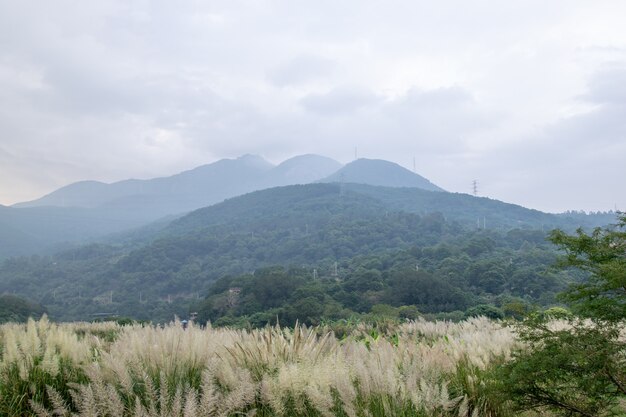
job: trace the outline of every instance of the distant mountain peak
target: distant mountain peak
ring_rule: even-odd
[[[425,178],[395,163],[385,160],[360,158],[348,164],[333,174],[319,182],[342,182],[364,184],[379,186],[398,187],[405,187],[418,188],[431,191],[445,191]]]
[[[256,190],[293,184],[304,184],[316,182],[346,182],[397,187],[412,187],[442,191],[427,180],[393,163],[381,160],[360,159],[345,166],[330,158],[314,154],[299,155],[288,159],[276,166],[256,154],[245,154],[233,159],[223,159],[170,176],[143,180],[125,180],[110,184],[94,181],[81,181],[61,188],[37,200],[18,204],[13,207],[28,207],[45,206],[93,208],[114,206],[132,213],[143,212],[146,216],[146,222],[162,216],[185,212],[219,202],[225,199]]]
[[[304,184],[314,182],[335,172],[343,166],[340,163],[330,158],[324,156],[313,154],[297,155],[284,161],[270,171],[265,179],[265,183],[269,186],[276,186],[294,184]]]
[[[244,154],[235,159],[237,161],[242,162],[250,166],[254,166],[254,167],[270,169],[275,166],[269,162],[262,157],[258,155],[250,154]]]
[[[296,155],[285,160],[278,165],[288,164],[296,161],[315,160],[322,160],[333,161],[340,165],[342,165],[340,163],[331,158],[322,155],[309,153],[309,154]]]

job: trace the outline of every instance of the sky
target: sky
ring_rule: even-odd
[[[0,0],[0,205],[34,199],[72,182],[89,179],[111,182],[126,179],[166,176],[223,158],[257,153],[275,164],[299,154],[316,153],[347,163],[357,157],[387,159],[417,172],[448,191],[472,193],[472,181],[477,179],[479,195],[551,212],[626,209],[626,1],[525,0],[393,1],[352,0],[339,1],[132,1],[124,0],[56,1]]]

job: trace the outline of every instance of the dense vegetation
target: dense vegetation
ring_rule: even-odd
[[[570,286],[559,297],[571,307],[575,316],[565,310],[528,318],[518,329],[525,347],[515,352],[514,359],[502,370],[503,389],[511,394],[520,410],[538,409],[549,410],[565,416],[625,416],[626,409],[626,215],[621,214],[615,228],[596,229],[589,235],[580,230],[573,236],[557,230],[551,233],[550,240],[564,250],[566,255],[559,260],[562,267],[577,268],[589,273],[589,278]],[[555,323],[553,318],[561,318],[561,323]]]
[[[543,233],[517,230],[506,234],[483,231],[469,232],[457,235],[454,240],[436,245],[355,257],[340,263],[325,268],[313,271],[309,268],[295,267],[287,269],[280,266],[258,269],[254,273],[222,277],[210,287],[207,299],[196,305],[202,320],[220,320],[216,323],[261,325],[278,320],[282,323],[293,325],[297,319],[308,324],[318,324],[322,318],[335,319],[355,317],[355,313],[415,318],[417,313],[444,313],[437,317],[459,319],[478,305],[492,304],[501,308],[492,310],[493,317],[522,316],[536,305],[552,304],[554,293],[564,288],[571,276],[545,269],[556,260],[555,255],[543,240]]]
[[[541,230],[541,222],[576,224],[575,218],[563,218],[475,197],[417,190],[351,185],[318,184],[284,187],[254,193],[194,212],[180,219],[118,237],[106,244],[93,244],[47,256],[36,256],[8,259],[0,268],[0,291],[7,291],[39,301],[48,308],[52,318],[67,320],[86,319],[103,315],[123,315],[145,320],[168,321],[175,313],[183,318],[203,297],[220,295],[210,286],[218,279],[226,277],[238,286],[255,279],[255,271],[283,266],[286,279],[294,281],[294,288],[279,305],[255,304],[222,313],[234,317],[263,313],[262,324],[271,314],[293,322],[281,309],[297,308],[293,303],[300,296],[323,303],[320,311],[333,311],[332,317],[345,317],[353,313],[368,313],[377,304],[417,306],[424,313],[461,311],[487,302],[502,307],[517,296],[525,304],[552,303],[552,295],[575,277],[570,274],[545,272],[556,256]],[[401,289],[409,284],[418,288],[429,288],[434,298],[421,291],[414,296]],[[215,319],[215,309],[204,303],[205,318]],[[469,219],[478,213],[484,214],[480,229]],[[587,222],[599,221],[603,216],[582,217]],[[443,212],[425,211],[438,206]],[[311,315],[311,323],[319,320],[318,315]]]
[[[25,322],[30,317],[39,318],[46,312],[45,308],[37,303],[31,302],[22,298],[8,294],[0,295],[0,323],[13,322]]]

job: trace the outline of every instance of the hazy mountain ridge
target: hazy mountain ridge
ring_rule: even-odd
[[[440,192],[431,192],[416,188],[400,187],[379,187],[363,184],[345,184],[344,188],[370,196],[384,202],[390,209],[421,214],[432,212],[439,212],[453,220],[460,222],[466,226],[484,229],[502,228],[507,229],[520,228],[549,230],[555,228],[562,228],[569,231],[573,231],[579,227],[590,228],[603,226],[615,220],[614,213],[587,215],[552,214],[489,198],[460,193]]]
[[[60,243],[76,244],[142,226],[162,218],[176,216],[257,190],[294,184],[308,184],[327,177],[343,168],[342,164],[330,158],[318,155],[308,154],[288,159],[275,166],[257,155],[244,155],[235,159],[224,159],[170,176],[145,180],[130,179],[108,184],[97,181],[82,181],[68,185],[36,200],[15,204],[0,211],[0,258],[9,256],[40,252]],[[388,170],[402,170],[399,166],[387,162]]]
[[[152,204],[165,204],[169,210],[189,211],[252,191],[278,186],[319,182],[345,182],[396,187],[414,187],[434,191],[444,191],[423,177],[389,161],[370,159],[359,159],[344,166],[333,159],[318,155],[309,154],[292,157],[275,166],[257,155],[245,155],[235,159],[224,159],[170,176],[144,180],[130,179],[108,184],[97,181],[82,181],[68,185],[36,200],[15,204],[14,208],[50,206],[95,208],[104,205],[122,206],[126,201],[133,202],[148,201]]]
[[[318,182],[339,182],[365,184],[376,186],[397,187],[410,187],[422,189],[430,191],[444,191],[443,189],[435,185],[425,178],[398,165],[388,161],[376,159],[366,159],[362,158],[354,161],[346,165],[331,175]]]
[[[38,199],[13,205],[17,208],[42,206],[81,207],[95,207],[105,204],[114,204],[118,200],[130,199],[142,196],[153,201],[159,201],[165,198],[183,198],[180,206],[190,210],[197,207],[187,207],[196,204],[206,205],[217,202],[222,195],[228,195],[224,190],[233,189],[234,193],[248,192],[257,178],[273,168],[271,164],[260,157],[251,155],[245,155],[236,159],[224,159],[170,176],[144,180],[130,179],[108,184],[96,181],[83,181],[71,184]],[[213,193],[213,197],[208,193]]]
[[[83,181],[62,188],[33,202],[19,204],[12,207],[0,207],[0,259],[12,256],[49,251],[59,244],[74,245],[101,239],[110,234],[118,234],[142,227],[160,219],[177,217],[196,209],[209,206],[240,195],[281,185],[339,182],[342,187],[373,198],[381,202],[390,210],[418,213],[439,212],[466,225],[509,228],[521,227],[540,228],[581,226],[590,227],[604,225],[610,216],[556,216],[489,199],[445,192],[428,180],[396,164],[380,160],[359,159],[344,166],[332,159],[317,155],[303,155],[291,158],[275,166],[258,156],[245,155],[236,159],[225,159],[171,176],[149,180],[132,179],[110,184],[93,181]],[[153,232],[162,228],[147,227]],[[143,234],[140,228],[136,235]]]
[[[318,155],[309,154],[294,157],[282,162],[273,169],[262,179],[261,183],[266,184],[271,184],[270,187],[297,184],[305,184],[314,182],[331,174],[342,168],[342,164],[330,158]]]
[[[481,229],[513,229],[517,228],[549,230],[555,228],[573,230],[580,226],[593,227],[604,225],[615,219],[613,214],[586,216],[585,221],[531,209],[497,200],[465,194],[429,191],[407,187],[387,187],[359,184],[317,183],[313,184],[286,186],[253,192],[226,200],[222,203],[196,210],[174,221],[164,230],[170,232],[200,230],[205,227],[222,224],[245,224],[250,218],[261,219],[265,216],[272,219],[282,206],[292,211],[301,209],[327,211],[331,209],[326,205],[314,206],[315,198],[334,196],[338,203],[333,209],[342,209],[341,200],[359,201],[363,207],[362,211],[369,211],[378,213],[403,212],[424,215],[435,213],[443,215],[446,220],[459,223],[465,227]]]

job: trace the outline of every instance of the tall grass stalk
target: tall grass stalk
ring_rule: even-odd
[[[298,325],[292,329],[273,327],[246,331],[223,328],[182,328],[178,322],[164,327],[78,324],[53,324],[44,319],[24,325],[0,325],[0,415],[77,416],[231,416],[235,415],[325,417],[404,416],[411,417],[442,416],[507,416],[505,401],[491,391],[490,368],[506,357],[516,342],[510,329],[480,317],[461,323],[414,321],[379,330],[362,323],[348,336],[340,340],[325,328],[309,328]]]

